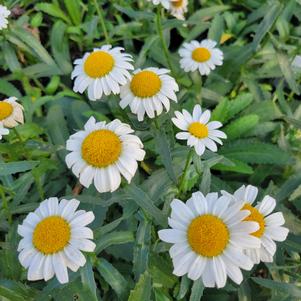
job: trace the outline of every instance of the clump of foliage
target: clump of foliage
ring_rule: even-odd
[[[180,21],[166,15],[162,21],[163,37],[167,44],[173,73],[180,87],[177,104],[173,104],[171,111],[156,118],[157,128],[149,118],[140,123],[130,111],[120,109],[118,96],[103,97],[103,101],[89,102],[85,96],[73,92],[70,76],[73,60],[82,56],[85,52],[108,42],[115,46],[120,45],[134,56],[135,68],[151,66],[169,68],[158,31],[156,9],[150,2],[118,0],[110,1],[57,0],[47,1],[7,0],[4,4],[12,11],[9,28],[0,34],[1,59],[0,92],[2,98],[17,96],[25,108],[25,123],[0,142],[0,295],[5,300],[103,300],[156,301],[179,300],[299,300],[301,296],[300,282],[301,210],[301,119],[300,91],[301,70],[291,64],[301,45],[301,1],[256,0],[228,1],[209,0],[190,1],[186,21]],[[251,272],[244,272],[244,282],[238,286],[229,282],[224,289],[204,289],[200,281],[192,282],[187,277],[177,278],[172,273],[172,264],[167,252],[168,245],[159,241],[157,231],[166,227],[170,201],[178,194],[177,181],[181,176],[189,149],[175,141],[175,130],[170,121],[174,111],[185,108],[190,111],[196,102],[213,111],[213,120],[221,120],[228,138],[217,154],[206,152],[201,158],[195,155],[180,197],[185,201],[195,189],[204,192],[224,190],[231,192],[244,183],[260,186],[260,193],[273,195],[277,201],[277,208],[283,212],[290,232],[287,241],[279,245],[273,264],[259,264]],[[26,214],[34,210],[42,200],[52,196],[71,198],[76,196],[84,210],[93,210],[96,218],[91,227],[94,231],[96,246],[95,254],[87,255],[87,264],[76,273],[70,273],[70,283],[61,286],[55,278],[48,282],[30,282],[26,280],[26,272],[17,261],[17,246],[20,238],[16,230]],[[117,192],[101,194],[93,187],[81,190],[75,178],[65,164],[65,142],[77,129],[81,129],[92,114],[100,121],[118,118],[132,126],[143,141],[147,155],[130,186],[125,183]],[[178,49],[183,42],[207,37],[220,42],[225,58],[224,64],[207,77],[191,76],[180,69]]]

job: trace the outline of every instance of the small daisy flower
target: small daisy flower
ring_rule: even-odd
[[[28,214],[21,225],[18,226],[18,234],[23,237],[20,241],[18,246],[19,260],[22,266],[28,270],[27,276],[28,280],[32,281],[44,279],[46,282],[55,275],[60,283],[67,283],[69,280],[67,268],[75,272],[81,267],[85,265],[86,260],[81,251],[88,252],[93,252],[95,248],[95,244],[89,239],[93,239],[93,233],[91,229],[86,226],[94,220],[94,216],[93,212],[87,212],[83,210],[75,211],[80,203],[76,198],[69,201],[64,199],[59,202],[57,198],[50,198],[43,201],[35,211]]]
[[[121,185],[121,174],[130,183],[135,174],[138,167],[137,161],[143,161],[145,153],[142,142],[137,136],[130,134],[134,132],[129,125],[121,122],[120,120],[116,119],[109,123],[103,122],[96,122],[95,118],[91,117],[85,125],[83,130],[71,135],[67,142],[67,150],[72,152],[66,156],[66,164],[79,179],[80,183],[87,188],[94,182],[96,189],[100,192],[113,192]]]
[[[183,20],[185,19],[184,14],[187,12],[188,8],[188,0],[171,0],[170,3],[170,8],[169,8],[171,15],[172,15],[178,19]]]
[[[132,59],[131,55],[121,52],[124,48],[118,47],[111,48],[113,47],[110,45],[105,45],[100,48],[95,48],[93,52],[89,53],[86,53],[82,59],[76,59],[74,63],[76,65],[70,78],[75,79],[73,90],[76,92],[82,93],[86,90],[88,90],[88,98],[92,101],[94,101],[102,98],[103,94],[107,95],[120,93],[120,86],[126,84],[128,78],[130,78],[130,74],[128,70],[133,70],[134,68],[131,63]]]
[[[259,238],[261,242],[261,249],[246,249],[245,252],[251,259],[254,263],[258,264],[260,261],[265,262],[272,262],[277,247],[274,241],[284,241],[288,234],[289,230],[282,226],[285,222],[283,215],[281,212],[272,213],[276,206],[276,200],[269,195],[265,196],[261,202],[258,202],[255,207],[254,202],[258,193],[258,189],[251,185],[247,186],[243,185],[232,195],[225,191],[222,191],[222,194],[230,197],[234,203],[238,202],[239,203],[243,201],[245,202],[243,209],[252,212],[249,216],[244,219],[247,221],[254,221],[258,223],[260,227],[258,230],[253,232],[252,235]]]
[[[24,109],[22,105],[20,105],[16,100],[18,99],[15,97],[11,97],[0,102],[0,122],[6,127],[11,128],[15,127],[19,124],[23,124],[24,122],[23,109]]]
[[[161,4],[165,9],[169,9],[170,7],[170,1],[172,0],[148,0],[148,2],[152,2],[154,5],[158,5]]]
[[[132,113],[137,114],[138,120],[143,121],[145,113],[146,113],[150,119],[155,117],[155,113],[159,116],[163,110],[163,105],[168,112],[170,108],[170,100],[177,102],[177,97],[175,93],[179,91],[179,87],[174,78],[167,74],[170,70],[155,68],[148,68],[143,70],[139,69],[135,71],[133,75],[129,80],[127,84],[121,88],[121,97],[120,106],[123,108],[130,106]]]
[[[184,43],[182,48],[178,51],[181,57],[180,64],[182,69],[186,72],[194,71],[199,70],[201,75],[209,75],[210,71],[215,69],[215,66],[221,66],[223,63],[223,52],[215,47],[217,43],[211,40],[204,40],[200,42],[194,40],[189,43]]]
[[[7,9],[8,8],[2,5],[0,5],[0,30],[7,28],[8,22],[7,17],[8,19],[8,16],[12,13]]]
[[[0,122],[0,140],[2,140],[2,138],[4,135],[8,135],[9,134],[9,130],[5,128],[4,127],[2,122]]]
[[[174,269],[173,273],[178,276],[182,276],[188,273],[188,278],[196,280],[201,277],[205,287],[224,287],[228,276],[236,283],[240,284],[243,279],[242,273],[240,269],[250,270],[253,264],[249,257],[242,252],[244,248],[260,248],[260,239],[249,234],[258,230],[259,226],[256,222],[247,222],[242,220],[251,213],[247,210],[241,210],[244,203],[230,205],[230,199],[227,197],[218,197],[218,193],[209,193],[206,197],[200,192],[195,192],[186,204],[179,200],[174,199],[171,204],[171,216],[168,220],[169,226],[173,229],[165,229],[158,232],[160,239],[165,242],[174,244],[169,251],[171,257],[173,262]]]
[[[216,143],[223,144],[220,138],[227,138],[225,133],[216,129],[222,127],[222,123],[217,121],[213,121],[209,122],[211,115],[209,110],[202,112],[201,105],[195,105],[192,116],[187,110],[182,110],[182,113],[178,111],[175,111],[176,118],[172,118],[172,122],[180,129],[184,131],[176,134],[176,138],[180,140],[187,140],[187,145],[195,148],[196,153],[200,156],[204,153],[206,147],[213,152],[217,152],[217,147]]]

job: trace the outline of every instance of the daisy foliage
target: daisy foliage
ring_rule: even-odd
[[[301,88],[300,84],[301,8],[300,1],[247,1],[137,0],[129,1],[72,0],[53,1],[3,0],[0,5],[0,294],[0,300],[99,301],[168,301],[300,300],[301,212]]]

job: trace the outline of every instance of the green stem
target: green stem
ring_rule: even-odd
[[[190,150],[187,157],[184,169],[183,174],[180,181],[179,188],[179,193],[180,195],[182,191],[183,192],[184,185],[186,177],[191,161],[193,153],[193,150]]]
[[[7,197],[6,199],[5,193],[2,188],[1,186],[0,188],[0,193],[2,201],[2,206],[5,213],[6,213],[9,224],[12,224],[12,217],[9,209],[8,202]]]
[[[13,129],[13,131],[17,137],[20,142],[21,142],[22,144],[23,140],[21,136],[15,126]]]
[[[107,29],[105,23],[105,21],[103,15],[104,12],[103,11],[102,6],[98,5],[97,0],[94,0],[94,4],[96,8],[97,13],[99,17],[102,29],[104,34],[105,40],[107,44],[110,44],[110,41]]]
[[[158,6],[156,22],[157,27],[157,31],[161,42],[164,54],[166,58],[167,63],[172,74],[174,77],[174,74],[172,64],[170,60],[168,48],[166,42],[164,38],[162,24],[161,15],[161,11],[159,7]]]
[[[157,119],[155,118],[154,117],[154,122],[155,126],[159,131],[160,129],[160,127]]]

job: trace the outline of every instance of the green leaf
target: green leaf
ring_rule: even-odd
[[[110,233],[103,236],[99,239],[96,242],[96,246],[95,253],[97,254],[109,247],[109,246],[119,244],[124,244],[135,241],[134,240],[134,236],[132,232],[128,231],[117,231]]]
[[[3,79],[0,79],[0,88],[1,94],[3,94],[9,97],[14,96],[18,98],[20,98],[22,96],[18,89],[12,84],[10,82]]]
[[[19,162],[0,163],[0,176],[5,176],[14,174],[26,171],[31,170],[40,163],[38,162],[40,161],[17,161]]]
[[[212,113],[212,117],[210,118],[213,120],[219,121],[223,123],[227,120],[228,120],[229,102],[227,98],[224,98],[223,100],[219,102],[219,103],[215,108]]]
[[[86,290],[89,294],[89,300],[94,301],[98,301],[98,299],[96,295],[96,285],[94,277],[94,275],[91,262],[89,257],[88,256],[87,261],[83,268],[82,267],[80,271],[81,273],[81,280],[84,290]]]
[[[151,278],[147,270],[140,278],[134,289],[130,292],[130,295],[128,301],[135,301],[150,300],[151,292]]]
[[[36,291],[33,289],[19,282],[14,281],[10,280],[2,280],[4,279],[0,280],[0,296],[4,297],[9,300],[18,301],[31,301],[35,300],[36,295]]]
[[[131,199],[148,214],[153,218],[156,223],[162,226],[166,225],[167,219],[159,209],[155,206],[153,201],[152,201],[148,195],[148,194],[138,187],[133,183],[130,184],[132,185],[127,186],[126,189],[125,189],[129,199]]]
[[[257,125],[259,121],[259,117],[257,115],[251,114],[253,115],[247,115],[239,118],[230,123],[229,125],[224,128],[224,132],[227,134],[227,138],[231,140],[234,139],[238,138],[242,136],[247,133]]]
[[[212,167],[212,169],[217,170],[224,171],[228,171],[240,173],[245,174],[253,174],[254,171],[253,171],[252,167],[242,161],[231,158],[230,162],[234,164],[229,165],[223,164],[216,164],[216,165]]]
[[[287,55],[283,52],[277,51],[276,56],[281,70],[283,75],[289,86],[296,94],[299,94],[300,92],[299,87],[296,81],[291,65],[291,63]]]
[[[227,112],[228,112],[226,117],[227,117],[224,121],[224,122],[229,120],[232,118],[247,107],[252,103],[253,99],[253,98],[252,94],[248,93],[242,93],[234,99],[229,101]]]
[[[124,300],[127,295],[128,291],[128,283],[119,271],[110,263],[106,260],[105,259],[101,259],[97,261],[96,266],[97,269],[100,274],[105,280],[112,288],[120,299]]]
[[[64,0],[64,3],[66,7],[70,17],[74,25],[80,25],[81,21],[81,5],[80,7],[81,2],[78,0],[71,0],[73,1],[68,0]]]
[[[177,182],[176,176],[174,171],[173,166],[172,158],[170,148],[167,137],[165,133],[166,132],[156,131],[155,140],[157,150],[158,154],[162,157],[162,162],[165,167],[168,174],[172,181],[175,183]]]
[[[50,3],[37,3],[35,7],[36,9],[41,11],[54,17],[60,18],[66,22],[71,24],[70,20],[62,10],[57,5]],[[73,3],[76,0],[72,0]]]
[[[189,301],[201,301],[203,295],[204,287],[202,279],[197,279],[199,280],[194,281],[191,291],[191,293]]]
[[[234,159],[242,161],[246,163],[257,164],[265,164],[286,165],[292,163],[292,160],[289,154],[283,151],[276,146],[271,144],[259,142],[260,141],[249,139],[245,139],[243,140],[238,140],[232,143],[227,144],[221,148],[219,153],[225,156],[231,160]]]
[[[295,298],[301,298],[301,289],[296,286],[296,285],[288,283],[282,282],[272,281],[274,280],[268,279],[258,278],[252,277],[252,280],[256,283],[264,287],[281,292],[285,293]]]

